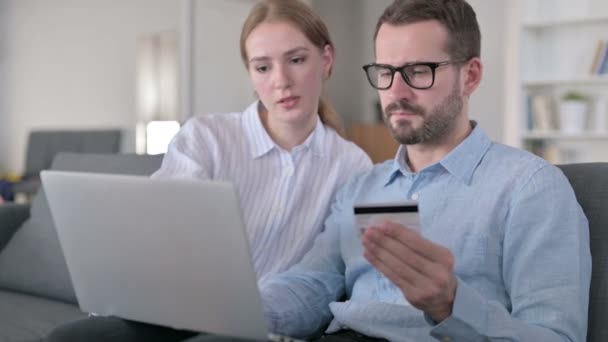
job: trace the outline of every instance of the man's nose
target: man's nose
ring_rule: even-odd
[[[392,99],[412,99],[415,94],[413,89],[405,80],[401,74],[398,72],[394,74],[394,78],[392,84],[390,88],[386,90],[391,98]]]

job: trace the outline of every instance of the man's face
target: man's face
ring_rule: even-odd
[[[431,88],[422,90],[413,88],[404,81],[400,73],[395,74],[392,86],[386,90],[379,90],[380,101],[384,110],[384,118],[395,139],[400,143],[410,145],[422,143],[431,143],[439,141],[445,136],[454,125],[457,119],[463,115],[463,108],[464,104],[459,70],[457,66],[450,64],[436,67],[434,83]],[[445,49],[448,33],[437,21],[424,21],[411,24],[396,26],[385,24],[380,28],[376,40],[376,63],[387,64],[397,67],[410,63],[423,62],[438,62],[451,61],[449,56]]]

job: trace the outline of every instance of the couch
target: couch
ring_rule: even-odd
[[[0,206],[0,342],[11,341],[40,341],[54,326],[86,316],[77,308],[75,295],[55,230],[43,189],[35,195],[31,206],[10,204]],[[162,155],[146,156],[119,154],[94,154],[60,153],[53,161],[51,169],[72,171],[148,175],[160,167]]]
[[[0,341],[37,341],[55,326],[85,316],[77,308],[74,293],[54,230],[43,190],[35,197],[31,211],[25,206],[0,206]],[[608,316],[608,163],[566,164],[559,166],[572,184],[578,200],[589,220],[593,269],[590,294],[588,333],[587,342],[608,342],[608,325],[604,322]],[[53,164],[53,169],[112,173],[149,174],[160,166],[161,156],[90,155],[60,154]]]
[[[17,195],[23,195],[27,199],[31,199],[40,186],[39,174],[41,170],[48,169],[51,165],[56,154],[62,152],[90,153],[103,154],[117,153],[120,151],[122,131],[117,129],[106,129],[102,130],[35,130],[30,133],[28,139],[24,172],[22,176],[22,180],[13,185],[12,192]]]
[[[608,220],[608,163],[584,163],[577,164],[558,165],[562,170],[569,180],[574,190],[578,200],[589,221],[592,262],[592,274],[589,303],[587,342],[608,342]]]

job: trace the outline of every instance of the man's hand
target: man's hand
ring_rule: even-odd
[[[451,315],[456,292],[457,282],[453,269],[454,265],[454,259],[452,253],[446,248],[436,244],[422,237],[418,232],[386,220],[382,224],[367,228],[362,238],[365,258],[398,287],[409,302],[417,308],[423,311],[435,321],[440,322]]]

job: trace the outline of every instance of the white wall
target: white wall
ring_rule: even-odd
[[[251,102],[255,99],[254,92],[245,67],[241,59],[239,43],[241,27],[255,0],[195,0],[194,5],[193,44],[193,106],[192,115],[201,114],[219,113],[233,111],[242,111]]]
[[[367,1],[363,0],[363,17],[361,21],[363,26],[362,47],[366,50],[361,53],[365,60],[365,64],[370,63],[375,61],[374,43],[373,38],[378,20],[384,10],[393,0],[381,0]],[[360,121],[371,122],[378,119],[377,109],[375,104],[378,100],[378,92],[370,86],[366,78],[364,78],[364,87],[361,93],[361,97],[364,101],[362,108],[366,109],[367,113]]]
[[[142,33],[177,29],[179,20],[179,2],[174,0],[55,0],[51,1],[29,0],[1,0],[0,5],[0,112],[0,170],[19,171],[23,169],[27,133],[33,128],[85,128],[116,127],[132,131],[135,123],[135,83],[136,37]],[[127,136],[126,150],[134,150],[133,137]]]
[[[335,61],[331,77],[326,84],[325,93],[327,99],[336,109],[346,123],[360,120],[367,111],[362,108],[364,102],[360,95],[365,79],[361,67],[364,63],[364,57],[361,53],[362,48],[363,26],[360,19],[363,14],[362,3],[366,0],[316,0],[313,5],[327,25],[335,47]]]
[[[508,7],[513,1],[497,0],[468,0],[476,12],[482,36],[482,44],[481,58],[484,65],[484,73],[482,81],[479,87],[473,95],[470,104],[470,116],[477,121],[489,136],[494,140],[500,142],[504,142],[504,118],[506,111],[505,106],[506,88],[505,83],[506,71],[505,66],[508,49],[506,44],[507,30],[506,16]]]
[[[8,133],[7,124],[9,119],[9,115],[6,109],[6,102],[8,97],[7,74],[6,61],[7,51],[3,48],[7,45],[8,33],[5,27],[9,24],[7,21],[7,1],[0,1],[0,172],[4,171],[8,169],[8,157],[7,152],[10,147],[10,143],[12,138]]]

